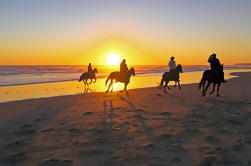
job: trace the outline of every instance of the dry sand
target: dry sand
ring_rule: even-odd
[[[71,165],[75,166],[114,165],[128,165],[132,166],[147,165],[163,165],[186,166],[197,165],[201,166],[220,165],[251,166],[251,73],[237,73],[240,77],[232,79],[222,85],[220,93],[222,97],[218,98],[215,94],[202,98],[197,84],[187,85],[182,86],[182,90],[172,88],[167,95],[157,88],[150,88],[130,90],[128,95],[120,92],[110,93],[97,93],[29,100],[4,103],[0,104],[0,165],[13,165],[24,166],[35,165],[44,166]]]

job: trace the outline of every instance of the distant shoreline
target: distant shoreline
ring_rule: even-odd
[[[8,85],[0,85],[0,87],[4,87],[17,86],[29,85],[38,84],[55,83],[59,82],[76,81],[78,81],[78,79],[67,79],[63,80],[58,80],[46,81],[36,82],[24,83],[20,83]],[[153,76],[159,76],[163,74],[163,72],[154,72],[152,73],[141,73],[138,75],[136,75],[136,77]],[[186,73],[196,73],[204,71],[202,68],[201,70],[191,71],[183,72]],[[224,69],[227,70],[249,70],[249,68],[243,69],[237,68],[233,68],[231,69]],[[108,76],[97,76],[97,79],[103,79],[107,77]]]
[[[0,103],[15,101],[20,101],[30,99],[36,99],[52,97],[73,95],[87,93],[105,92],[107,88],[105,85],[105,79],[97,79],[96,83],[89,86],[84,86],[83,82],[78,82],[77,80],[73,81],[66,81],[62,82],[62,81],[50,83],[30,84],[23,85],[1,86],[0,89]],[[156,87],[160,84],[161,75],[154,75],[152,76],[145,76],[133,77],[131,82],[128,87],[128,90]],[[188,72],[181,75],[181,85],[195,84],[199,82],[201,78],[202,72]],[[231,79],[238,76],[232,73],[247,72],[251,72],[251,68],[250,70],[245,69],[243,70],[227,70],[225,73],[225,79]],[[121,90],[125,86],[122,84],[117,84],[115,91]],[[175,84],[172,81],[170,84],[171,85]]]

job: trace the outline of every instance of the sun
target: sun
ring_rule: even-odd
[[[111,53],[113,54],[109,54],[106,58],[106,64],[109,65],[119,65],[121,61],[121,57],[117,54],[115,53]]]

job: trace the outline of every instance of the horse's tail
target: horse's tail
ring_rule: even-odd
[[[160,88],[162,88],[164,83],[164,75],[163,73],[162,78],[160,84]]]
[[[110,79],[111,75],[111,74],[110,74],[105,83],[106,87],[108,82],[111,78]]]
[[[199,84],[199,87],[198,88],[200,89],[202,85],[205,81],[205,77],[206,73],[205,75],[206,72],[204,72],[201,80]]]

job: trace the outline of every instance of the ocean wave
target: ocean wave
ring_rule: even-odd
[[[0,66],[0,86],[21,85],[25,84],[44,83],[63,81],[78,80],[80,75],[87,70],[87,66],[83,65],[61,65],[57,66],[51,65],[46,65],[44,66]],[[136,76],[151,75],[160,75],[165,72],[170,70],[168,66],[160,65],[137,65],[139,66],[134,66],[136,71]],[[99,73],[97,74],[97,78],[102,78],[107,77],[108,74],[113,71],[119,71],[119,66],[113,67],[115,66],[103,66],[99,65],[94,67],[98,68]],[[183,68],[183,72],[197,72],[209,69],[209,66],[203,65],[184,65]],[[251,69],[251,65],[233,65],[229,66],[225,66],[225,70],[244,69]]]

